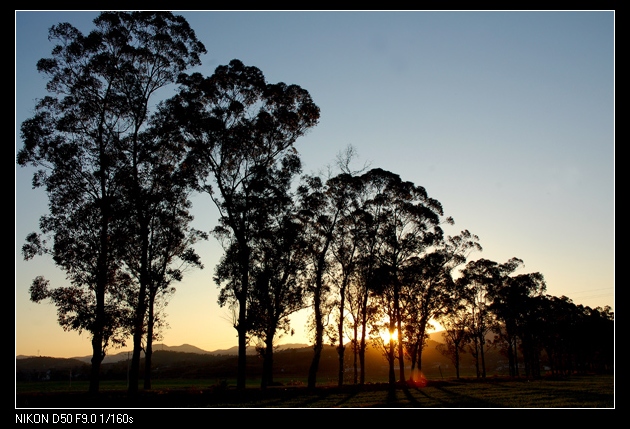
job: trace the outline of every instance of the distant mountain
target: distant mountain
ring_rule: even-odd
[[[192,345],[186,344],[175,346],[169,346],[161,343],[153,345],[153,351],[165,351],[189,353],[204,354],[214,354],[209,352]],[[106,355],[102,363],[104,364],[117,362],[131,359],[132,351],[126,351],[107,355]],[[90,363],[92,356],[88,355],[89,356],[76,357],[72,358],[83,362]],[[141,351],[141,358],[144,358],[144,351]]]
[[[170,346],[161,343],[153,345],[153,350],[154,352],[159,350],[164,351],[169,351],[189,353],[209,354],[213,354],[212,353],[192,345],[188,344],[184,344],[177,346]]]
[[[17,357],[21,361],[15,365],[20,369],[31,370],[45,371],[51,368],[61,369],[62,370],[83,366],[86,363],[78,359],[70,358],[36,357],[26,356],[22,355]]]
[[[157,344],[153,346],[153,351],[167,351],[202,354],[214,354],[214,352],[209,352],[192,345],[186,344],[178,346],[170,346],[163,344]],[[103,361],[104,364],[117,362],[131,359],[131,355],[132,351],[125,351],[106,355]],[[82,356],[69,358],[67,359],[77,360],[86,363],[90,363],[93,356],[90,355],[86,356]],[[33,358],[37,356],[18,355],[15,359],[24,359]],[[141,350],[141,357],[144,357],[144,352]],[[51,358],[54,359],[65,359],[63,358]]]
[[[289,349],[304,348],[310,346],[307,344],[292,343],[294,344],[286,344],[278,345],[273,351],[281,351]],[[234,347],[227,349],[216,350],[212,352],[205,352],[208,353],[218,355],[238,355],[238,346],[234,346]],[[257,354],[256,350],[254,346],[248,346],[246,354],[251,355]]]
[[[209,355],[238,355],[238,346],[227,349],[220,349],[213,351],[207,351],[189,344],[184,344],[177,346],[170,346],[160,343],[153,346],[153,351],[164,351],[186,353],[191,353]],[[131,350],[117,353],[106,355],[102,364],[114,363],[131,359]],[[280,351],[295,348],[303,348],[309,346],[306,344],[292,343],[279,345],[275,351]],[[68,359],[77,360],[86,363],[91,363],[92,355],[68,358]],[[251,346],[247,348],[247,354],[250,355],[256,354],[255,347]],[[24,359],[33,358],[37,356],[18,355],[15,359]],[[141,358],[145,357],[142,350]]]
[[[160,343],[153,345],[153,351],[164,351],[213,355],[225,355],[234,356],[238,355],[238,347],[236,346],[226,349],[220,349],[212,351],[207,351],[189,344],[184,344],[177,346],[170,346]],[[114,363],[131,359],[131,351],[124,351],[118,353],[106,355],[102,364]],[[296,343],[282,344],[277,346],[276,351],[281,351],[289,349],[302,349],[310,346],[308,344]],[[442,331],[436,332],[430,334],[430,340],[440,343],[444,342],[442,335]],[[73,357],[68,359],[76,360],[90,364],[92,355],[87,356]],[[257,353],[254,346],[247,347],[247,355],[253,355]],[[36,357],[34,356],[17,355],[15,359],[23,359]],[[141,358],[144,358],[144,352],[141,352]]]

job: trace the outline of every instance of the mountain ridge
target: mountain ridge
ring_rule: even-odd
[[[186,353],[191,353],[213,355],[238,355],[238,345],[227,349],[219,349],[212,351],[208,351],[187,343],[176,346],[169,346],[163,343],[153,344],[153,351],[168,351]],[[131,351],[123,351],[113,354],[109,354],[104,357],[103,363],[113,363],[131,359]],[[281,344],[276,347],[275,351],[280,351],[288,349],[296,349],[308,347],[312,345],[300,343],[289,343],[285,344]],[[92,356],[89,355],[85,356],[78,356],[67,358],[54,358],[57,359],[69,359],[78,360],[82,362],[90,363]],[[442,331],[429,334],[429,339],[438,342],[444,342],[442,338]],[[254,346],[248,346],[247,351],[247,355],[254,355],[257,353]],[[49,356],[39,356],[17,355],[15,359],[23,359],[37,357],[51,357]],[[141,357],[144,357],[144,351],[141,351]]]
[[[187,343],[177,346],[169,346],[165,344],[160,343],[153,345],[153,351],[164,351],[210,355],[238,355],[238,345],[227,349],[219,349],[212,351],[208,351]],[[131,358],[132,351],[123,351],[116,353],[106,355],[103,360],[104,364],[123,361]],[[66,358],[60,358],[48,356],[39,356],[17,355],[15,359],[26,359],[36,357],[48,357],[58,359],[76,360],[87,363],[91,362],[92,355],[81,356],[77,356]],[[292,343],[278,345],[275,350],[279,351],[292,348],[300,348],[309,347],[309,344]],[[257,354],[254,346],[247,347],[247,355]],[[141,351],[141,357],[144,357],[144,351]]]

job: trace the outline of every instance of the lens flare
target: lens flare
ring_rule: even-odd
[[[428,381],[422,372],[423,371],[414,371],[409,382],[411,386],[419,388],[426,387],[428,383]]]

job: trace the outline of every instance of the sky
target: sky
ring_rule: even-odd
[[[353,167],[384,168],[426,189],[428,195],[442,203],[445,216],[452,216],[456,224],[445,232],[453,236],[463,229],[479,236],[483,251],[470,255],[469,260],[483,258],[502,263],[515,256],[525,263],[515,274],[542,272],[549,295],[569,297],[574,303],[593,307],[615,306],[615,232],[614,11],[597,11],[173,11],[185,17],[208,52],[194,70],[210,76],[218,66],[235,59],[261,70],[269,83],[297,84],[308,91],[321,110],[320,123],[296,143],[305,174],[323,172],[348,145],[358,152]],[[48,212],[46,193],[31,186],[33,169],[17,166],[14,157],[15,182],[15,355],[71,357],[92,355],[89,335],[61,329],[53,304],[30,302],[28,289],[35,276],[44,275],[53,287],[64,285],[65,276],[46,256],[24,261],[20,250],[28,233],[38,231],[39,218]],[[229,311],[217,305],[218,289],[211,277],[223,250],[213,237],[196,247],[206,268],[187,273],[165,310],[169,326],[160,342],[172,347],[188,343],[208,351],[227,349],[238,345]],[[46,77],[36,71],[36,61],[50,56],[53,45],[47,38],[50,26],[67,21],[87,35],[99,11],[15,11],[15,152],[22,148],[19,125],[33,114],[36,99],[46,96]],[[210,232],[219,217],[207,194],[193,198],[194,227]],[[294,335],[280,338],[279,343],[311,343],[306,327],[307,311],[293,317]],[[110,354],[131,349],[109,349]]]

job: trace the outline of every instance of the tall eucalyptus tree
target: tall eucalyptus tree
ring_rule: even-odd
[[[378,307],[372,298],[378,286],[377,278],[380,267],[378,259],[383,245],[380,233],[385,223],[385,199],[377,197],[383,193],[384,182],[379,179],[380,175],[370,171],[360,176],[360,185],[357,195],[357,208],[352,215],[361,228],[355,236],[358,241],[358,253],[356,263],[356,276],[351,288],[351,299],[353,311],[354,327],[354,354],[358,356],[360,369],[359,384],[363,385],[365,381],[365,355],[368,342],[369,330],[377,315]]]
[[[495,292],[510,274],[522,264],[522,259],[512,258],[502,264],[484,258],[468,262],[461,272],[461,276],[457,279],[458,287],[464,288],[465,299],[471,314],[469,332],[471,343],[471,351],[475,360],[477,372],[477,377],[486,378],[485,360],[486,342],[486,337],[496,326],[496,318],[490,307],[493,301],[493,296]]]
[[[444,343],[439,344],[437,347],[439,351],[450,359],[455,368],[456,374],[456,378],[460,379],[460,372],[461,354],[465,352],[464,344],[467,338],[467,331],[470,325],[469,319],[471,316],[463,300],[456,292],[450,299],[450,303],[447,309],[438,316],[438,320],[444,329],[443,334]]]
[[[378,238],[382,242],[377,259],[382,274],[380,288],[387,291],[386,296],[390,297],[393,310],[393,320],[390,319],[390,332],[394,327],[397,334],[397,356],[399,367],[399,381],[405,382],[403,339],[404,335],[403,324],[403,287],[405,269],[415,260],[443,240],[443,232],[440,226],[442,221],[443,211],[441,204],[429,196],[424,188],[403,180],[396,174],[380,169],[373,169],[365,174],[365,180],[371,181],[377,190],[371,203],[379,205],[382,215],[382,226],[379,231]],[[394,363],[390,359],[390,385],[396,383],[392,376],[393,372],[391,367]]]
[[[404,280],[403,285],[404,326],[406,349],[411,361],[411,380],[414,376],[414,372],[422,370],[422,354],[430,326],[431,320],[436,319],[444,312],[448,310],[456,285],[453,279],[453,271],[464,262],[472,251],[482,251],[478,237],[466,230],[455,236],[450,236],[434,245],[431,251],[411,260],[404,270],[403,274]],[[453,219],[447,219],[451,225]]]
[[[543,295],[546,290],[546,284],[542,273],[528,273],[514,276],[506,276],[502,282],[492,291],[493,300],[489,308],[496,315],[500,324],[497,330],[498,337],[504,344],[507,356],[510,376],[518,376],[518,361],[519,339],[523,351],[527,366],[538,359],[533,357],[538,355],[533,343],[536,336],[530,329],[538,324],[532,323],[532,318],[537,318],[537,298]]]
[[[320,358],[324,343],[324,333],[326,326],[326,320],[329,316],[331,285],[332,246],[337,238],[339,225],[348,204],[351,191],[350,183],[352,176],[347,173],[342,173],[325,181],[317,176],[304,176],[298,190],[298,204],[300,211],[300,216],[304,226],[305,239],[307,244],[307,254],[310,259],[308,284],[307,289],[313,310],[314,338],[314,354],[309,368],[308,383],[309,388],[315,388]]]
[[[345,347],[344,340],[346,336],[345,330],[348,316],[346,312],[351,303],[349,302],[352,283],[357,283],[357,261],[359,257],[359,250],[365,229],[361,222],[359,202],[357,199],[361,186],[360,178],[351,174],[342,174],[341,178],[346,191],[343,197],[345,201],[341,206],[341,211],[335,237],[331,244],[333,269],[335,273],[332,277],[337,292],[335,301],[337,318],[336,334],[338,359],[338,386],[343,385],[345,372]]]
[[[302,279],[306,264],[305,245],[301,222],[299,222],[290,190],[293,176],[298,173],[300,168],[300,161],[298,155],[294,154],[284,158],[280,169],[267,169],[259,178],[259,184],[252,187],[252,203],[255,196],[258,202],[251,217],[252,228],[250,259],[250,276],[252,287],[247,301],[248,311],[248,337],[258,341],[257,349],[263,360],[263,374],[260,388],[265,388],[273,384],[273,362],[274,342],[279,336],[291,332],[289,321],[290,315],[304,308],[304,283]],[[238,266],[236,241],[231,240],[231,247],[222,259],[216,271],[215,281],[222,286],[220,297],[220,304],[237,305],[237,294],[240,277],[233,268]],[[228,239],[232,236],[226,229],[223,235]]]
[[[138,176],[129,175],[140,170],[136,155],[140,143],[138,139],[149,113],[149,101],[158,89],[173,82],[181,71],[200,62],[199,55],[206,52],[184,19],[169,12],[102,12],[93,20],[96,28],[86,36],[68,22],[50,27],[49,39],[57,42],[50,58],[41,59],[37,65],[39,71],[49,76],[47,87],[50,94],[37,103],[34,117],[23,122],[20,130],[25,146],[18,154],[18,163],[42,168],[34,176],[34,186],[45,186],[49,197],[51,213],[42,219],[42,233],[53,235],[54,243],[52,251],[55,262],[69,274],[73,288],[87,300],[72,306],[56,301],[61,314],[82,314],[82,320],[70,325],[74,329],[84,329],[91,333],[93,357],[89,391],[98,392],[100,366],[115,329],[113,296],[119,296],[121,257],[118,252],[125,247],[124,231],[132,220],[119,205],[120,200],[131,197],[125,194],[124,184],[137,183]],[[131,217],[140,222],[140,186],[132,186],[138,203]],[[32,236],[31,245],[45,241]],[[75,306],[90,305],[90,310],[79,309]],[[134,349],[139,336],[135,334]]]
[[[184,162],[185,149],[169,138],[168,130],[162,128],[163,111],[151,120],[152,125],[140,135],[138,157],[139,172],[137,181],[131,181],[124,187],[131,197],[125,200],[127,211],[135,221],[128,224],[128,243],[123,256],[126,268],[131,273],[139,287],[131,304],[136,310],[133,329],[134,347],[145,351],[144,389],[151,389],[151,362],[156,316],[155,312],[156,300],[168,298],[174,290],[173,283],[181,281],[185,272],[192,268],[204,268],[193,246],[199,241],[207,239],[207,234],[191,228],[192,216],[190,212],[191,176]],[[140,354],[138,353],[137,360],[132,359],[129,374],[129,391],[134,394],[138,387]]]
[[[232,60],[229,64],[217,67],[213,75],[205,77],[198,73],[181,75],[179,91],[171,101],[179,124],[180,136],[190,148],[188,165],[197,170],[199,189],[209,195],[219,211],[219,233],[228,233],[236,262],[234,267],[240,279],[232,283],[237,314],[235,325],[238,335],[238,364],[237,389],[245,389],[247,332],[249,328],[247,303],[251,293],[251,263],[252,241],[256,232],[253,218],[256,214],[258,199],[252,188],[260,184],[260,178],[269,169],[274,169],[283,159],[297,154],[294,145],[296,140],[318,123],[320,109],[315,105],[307,91],[296,85],[267,83],[261,69],[244,65],[240,60]]]

